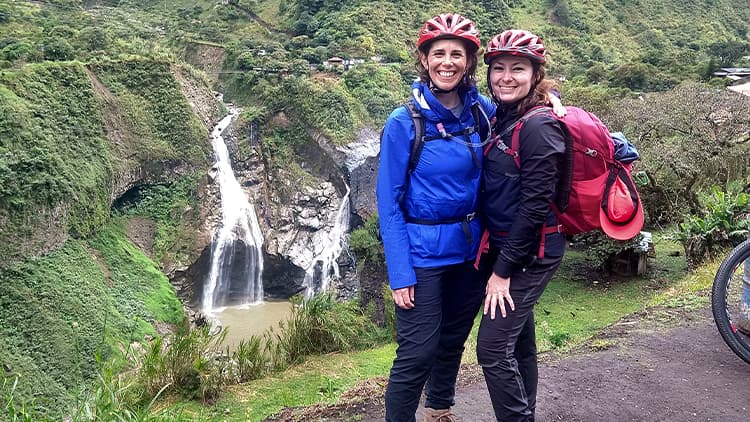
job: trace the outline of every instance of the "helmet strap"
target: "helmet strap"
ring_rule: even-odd
[[[461,83],[456,84],[456,86],[455,86],[449,90],[445,90],[438,87],[433,84],[432,80],[429,80],[429,87],[430,91],[434,94],[444,94],[451,93],[457,91]]]

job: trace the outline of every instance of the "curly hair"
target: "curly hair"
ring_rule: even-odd
[[[558,84],[553,80],[545,79],[546,73],[545,65],[534,64],[534,79],[530,91],[526,97],[519,101],[517,108],[518,115],[521,115],[531,108],[536,106],[549,104],[549,91],[555,89],[559,90]]]

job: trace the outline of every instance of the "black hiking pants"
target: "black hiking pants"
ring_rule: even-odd
[[[506,302],[507,317],[503,318],[498,308],[494,320],[490,319],[489,313],[482,317],[478,333],[477,358],[482,368],[496,418],[503,422],[534,422],[538,377],[536,340],[533,308],[560,264],[562,258],[547,259],[511,276],[510,293],[515,305],[515,310],[510,310]],[[491,270],[483,268],[485,273],[489,275]]]
[[[415,268],[417,280],[414,295],[415,308],[407,310],[396,307],[397,339],[398,345],[385,396],[386,421],[403,422],[415,421],[415,414],[424,387],[426,397],[425,406],[437,409],[447,409],[454,404],[455,383],[465,343],[484,296],[486,280],[473,267],[473,263],[468,263],[432,268]]]

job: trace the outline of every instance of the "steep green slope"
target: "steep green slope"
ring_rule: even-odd
[[[52,64],[28,65],[20,72],[3,72],[0,77],[0,193],[0,254],[6,258],[4,263],[39,249],[48,249],[47,240],[36,235],[41,228],[61,225],[77,235],[89,235],[106,220],[109,210],[109,182],[112,172],[111,149],[104,132],[98,105],[94,92],[81,64]]]
[[[742,55],[750,54],[750,10],[731,1],[688,0],[684,1],[665,0],[633,1],[606,0],[582,1],[560,0],[527,1],[525,7],[512,9],[514,25],[531,28],[545,38],[552,58],[553,73],[570,78],[579,75],[588,75],[591,82],[607,81],[613,85],[642,90],[657,90],[671,87],[675,82],[686,79],[695,80],[704,76],[706,66],[739,64]],[[627,80],[630,73],[643,74],[645,80],[640,83]]]
[[[97,355],[105,360],[122,353],[132,341],[142,341],[145,334],[157,335],[152,323],[179,323],[183,317],[182,306],[160,268],[127,240],[120,218],[112,219],[110,209],[115,185],[124,190],[132,183],[170,182],[179,176],[170,169],[204,170],[209,162],[208,132],[190,108],[170,63],[140,59],[119,61],[103,61],[87,65],[76,62],[49,62],[27,65],[18,70],[0,72],[0,270],[0,360],[10,376],[19,376],[16,400],[32,402],[37,414],[59,421],[68,415],[98,371]],[[156,219],[160,236],[157,252],[161,258],[178,240],[180,221],[187,203],[197,210],[190,198],[200,180],[190,175],[163,201],[154,204],[154,209],[173,218]]]
[[[79,63],[46,63],[25,66],[22,70],[0,73],[0,211],[0,255],[6,258],[0,267],[23,256],[38,254],[56,248],[69,234],[86,237],[107,221],[114,181],[120,172],[139,166],[149,168],[170,160],[200,166],[207,165],[209,157],[207,131],[192,113],[168,64],[146,60],[131,60],[122,62],[102,62],[86,67]],[[115,109],[107,108],[93,85],[94,73],[107,86],[102,88],[116,105]],[[118,128],[107,128],[104,120],[112,120],[112,113],[122,122]],[[106,136],[117,129],[112,142]]]
[[[403,99],[403,84],[413,78],[412,52],[414,38],[423,20],[436,13],[456,10],[477,21],[485,42],[491,35],[511,26],[531,29],[543,37],[549,48],[551,76],[641,91],[666,90],[683,80],[705,79],[719,66],[749,64],[743,57],[750,54],[750,10],[727,0],[656,0],[642,1],[600,0],[529,0],[495,1],[443,0],[424,2],[413,0],[232,0],[221,3],[203,0],[159,1],[132,0],[104,1],[52,0],[41,4],[0,0],[0,67],[14,67],[27,62],[108,57],[122,58],[129,53],[178,61],[180,57],[200,62],[201,45],[209,45],[222,52],[224,70],[242,74],[219,74],[216,64],[209,69],[218,87],[234,99],[263,108],[267,118],[280,108],[267,106],[271,85],[278,85],[279,73],[265,73],[267,69],[285,70],[304,77],[323,69],[321,64],[331,56],[368,59],[375,57],[400,64],[401,80],[391,80],[375,92],[358,86],[327,83],[319,89],[348,92],[354,101],[366,104],[366,116],[361,116],[355,104],[348,104],[340,126],[331,130],[321,122],[305,122],[320,131],[346,134],[346,142],[360,125],[383,122],[386,110]],[[376,96],[389,99],[372,111],[367,101]],[[297,104],[294,92],[288,94],[286,105]],[[325,104],[321,103],[314,113],[326,113]],[[295,119],[304,119],[303,115],[291,115]]]
[[[702,69],[713,58],[720,64],[729,65],[750,52],[750,10],[731,1],[689,0],[685,1],[665,0],[634,1],[601,0],[589,1],[567,0],[535,0],[504,2],[432,2],[426,5],[418,1],[379,2],[349,1],[299,1],[291,19],[292,28],[299,34],[309,37],[309,45],[326,45],[330,54],[361,57],[379,54],[394,58],[409,52],[409,44],[414,39],[420,23],[431,14],[441,11],[458,11],[477,21],[484,40],[510,26],[530,29],[543,37],[547,43],[551,58],[550,66],[554,74],[571,78],[577,75],[585,75],[592,66],[600,66],[616,80],[618,67],[635,63],[643,64],[652,75],[653,83],[639,88],[666,88],[676,80],[699,77]]]
[[[182,319],[182,307],[167,279],[143,253],[126,239],[122,227],[113,225],[94,236],[89,242],[69,241],[60,249],[45,257],[14,265],[0,273],[0,340],[0,360],[9,371],[6,376],[20,376],[15,398],[19,402],[33,403],[35,414],[59,421],[74,410],[76,400],[83,398],[90,382],[96,377],[99,366],[97,357],[104,360],[124,352],[131,342],[143,340],[145,334],[156,335],[152,322],[179,323]]]

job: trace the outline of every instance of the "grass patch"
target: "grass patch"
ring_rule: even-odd
[[[680,244],[658,237],[656,241],[657,257],[651,259],[649,271],[642,277],[623,279],[600,279],[595,283],[582,279],[580,265],[585,259],[584,254],[572,252],[566,256],[566,262],[545,292],[537,308],[537,335],[540,351],[567,350],[579,344],[624,316],[649,306],[671,300],[675,306],[691,305],[696,291],[705,290],[710,284],[715,268],[685,276],[686,267],[684,257],[672,255],[681,250]],[[340,398],[341,394],[365,379],[387,376],[395,354],[395,344],[391,343],[371,350],[351,353],[334,353],[307,358],[305,362],[282,373],[231,388],[216,405],[208,409],[196,404],[187,405],[187,411],[202,415],[208,420],[234,421],[247,420],[258,421],[287,407],[309,406],[315,404],[333,404]],[[477,322],[467,343],[463,363],[476,363],[475,353]],[[613,345],[610,340],[598,340],[593,347],[605,350]]]
[[[607,278],[589,273],[590,280],[581,276],[581,267],[577,264],[586,260],[586,252],[576,251],[566,252],[566,260],[548,286],[536,307],[537,342],[540,352],[571,347],[591,337],[605,327],[617,321],[623,316],[640,310],[652,303],[661,290],[677,285],[685,275],[686,267],[683,256],[672,256],[682,248],[678,243],[663,239],[656,240],[657,257],[649,262],[650,267],[647,273],[640,277],[626,278]]]
[[[353,387],[363,380],[387,374],[390,369],[395,351],[395,344],[388,344],[374,349],[351,353],[336,353],[311,357],[302,364],[281,373],[231,388],[209,412],[199,404],[191,404],[186,407],[187,411],[196,413],[212,413],[206,420],[239,421],[260,421],[286,407],[301,406],[308,406],[319,403],[334,404],[343,392]]]

